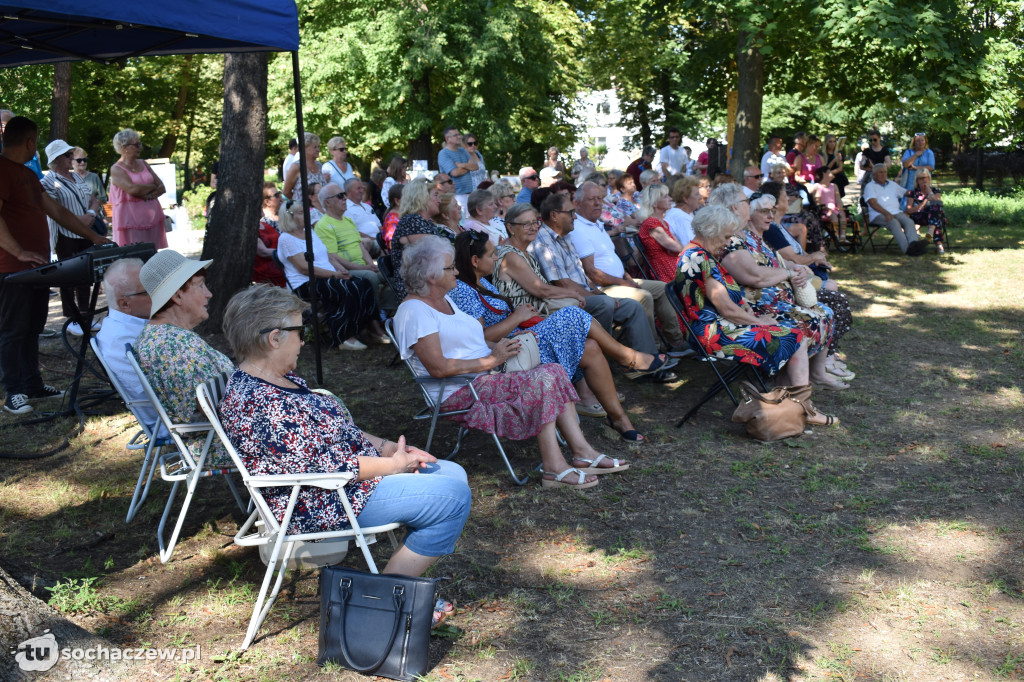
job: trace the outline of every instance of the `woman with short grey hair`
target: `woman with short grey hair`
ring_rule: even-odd
[[[321,164],[318,160],[321,142],[319,136],[313,133],[305,132],[304,137],[307,179],[310,184],[326,184],[326,180],[322,170]],[[303,201],[305,194],[302,190],[300,179],[300,169],[297,163],[293,163],[287,171],[284,184],[284,197],[297,201]]]
[[[749,217],[749,206],[746,194],[743,191],[741,186],[735,183],[726,183],[712,190],[708,199],[708,205],[714,205],[723,206],[731,209],[738,214],[744,224]]]
[[[498,210],[498,201],[490,190],[476,190],[469,195],[467,202],[469,217],[463,224],[464,229],[470,230],[487,234],[492,244],[496,247],[508,236],[503,221],[493,222]]]
[[[234,353],[236,361],[240,363],[249,359],[257,359],[271,350],[270,336],[288,325],[290,317],[302,315],[310,306],[283,288],[267,285],[254,285],[234,295],[226,310],[223,322],[223,326],[226,338]]]
[[[395,317],[396,337],[402,357],[410,362],[424,389],[447,411],[462,411],[451,418],[470,428],[517,440],[538,437],[542,461],[542,487],[590,488],[598,484],[596,475],[626,470],[629,465],[621,460],[602,455],[589,444],[581,432],[574,405],[578,397],[562,364],[546,363],[524,371],[489,373],[495,369],[502,370],[506,361],[520,352],[520,340],[513,336],[488,343],[480,322],[464,312],[447,295],[457,284],[457,271],[451,246],[438,236],[427,236],[408,250],[403,273],[416,288],[399,307]],[[556,438],[556,423],[572,452],[573,466],[565,460]],[[472,387],[445,382],[446,377],[473,374]],[[438,259],[432,266],[426,263],[432,259]]]
[[[120,245],[142,242],[152,242],[158,249],[167,247],[164,215],[157,198],[166,192],[164,184],[141,157],[141,138],[135,130],[125,129],[114,135],[113,147],[120,157],[110,170],[110,199],[112,206],[113,240]]]

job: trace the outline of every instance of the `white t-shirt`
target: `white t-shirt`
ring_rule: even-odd
[[[741,185],[741,188],[747,198],[749,199],[755,191],[750,189],[744,185]]]
[[[779,163],[783,164],[787,164],[785,156],[776,153],[769,150],[762,157],[760,167],[764,181],[769,178],[772,166]]]
[[[287,155],[283,163],[282,168],[283,176],[286,177],[289,169],[292,165],[298,161],[299,157],[299,153],[296,151],[295,153],[291,153]]]
[[[677,149],[672,149],[669,144],[660,150],[657,169],[661,170],[661,163],[667,164],[669,171],[669,175],[677,174],[683,171],[687,166],[689,162],[689,158],[684,148],[681,146]]]
[[[375,238],[380,233],[381,223],[373,211],[370,205],[366,203],[357,204],[347,198],[346,203],[347,207],[345,216],[351,219],[356,225],[358,232],[366,237]]]
[[[871,206],[870,199],[875,198],[880,206],[891,214],[895,215],[901,212],[899,203],[907,191],[895,182],[889,181],[883,186],[872,180],[865,185],[863,196],[869,208],[869,222],[882,214]]]
[[[346,181],[356,177],[353,171],[351,163],[346,162],[347,166],[347,171],[342,171],[332,159],[322,165],[321,170],[325,177],[326,182],[332,182],[343,187]]]
[[[669,224],[671,235],[685,247],[694,237],[694,233],[692,227],[693,215],[688,213],[674,206],[665,213],[665,221]]]
[[[289,284],[294,290],[309,281],[309,277],[301,273],[289,259],[290,255],[305,254],[305,241],[287,233],[282,233],[279,238],[277,248],[278,256],[284,267],[285,274]],[[314,231],[312,238],[314,261],[314,267],[332,271],[336,270],[329,260],[327,248],[318,235]]]
[[[455,313],[446,315],[419,300],[407,299],[398,306],[394,322],[396,335],[402,358],[409,360],[417,377],[430,377],[429,373],[411,348],[422,338],[437,333],[444,358],[463,360],[484,358],[492,354],[486,342],[482,325],[460,309],[449,298],[444,297]],[[425,388],[436,401],[443,379],[432,379],[424,383]],[[441,398],[442,403],[462,386],[448,383]]]
[[[624,274],[624,267],[622,262],[615,251],[614,243],[602,226],[587,220],[577,215],[574,224],[574,229],[570,234],[570,238],[578,253],[580,260],[593,254],[595,268],[611,276],[621,278]]]

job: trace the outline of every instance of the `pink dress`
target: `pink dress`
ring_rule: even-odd
[[[836,185],[830,184],[827,188],[821,185],[818,186],[819,197],[818,202],[823,210],[823,216],[828,218],[837,212]]]
[[[820,154],[816,154],[814,158],[803,157],[801,167],[797,169],[795,174],[798,180],[805,183],[811,183],[815,182],[814,174],[816,169],[824,164],[823,160]]]
[[[167,247],[163,212],[157,199],[146,200],[130,195],[112,182],[110,188],[110,199],[113,206],[112,216],[113,224],[113,241],[122,246],[139,242],[152,242],[159,249]],[[125,171],[134,184],[150,184],[154,182],[154,177],[147,164],[141,172],[132,172],[118,162],[119,167]]]

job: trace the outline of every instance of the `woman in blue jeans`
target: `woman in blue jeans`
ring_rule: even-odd
[[[442,555],[451,553],[469,515],[471,495],[465,471],[456,463],[440,461],[428,453],[407,445],[403,435],[395,442],[359,430],[343,403],[332,395],[312,392],[294,371],[304,334],[302,314],[307,304],[281,288],[258,283],[234,296],[226,309],[223,327],[240,365],[230,378],[220,409],[223,425],[251,476],[293,473],[351,472],[356,476],[343,491],[363,527],[399,522],[409,529],[401,545],[394,553],[383,572],[419,576]],[[338,492],[308,486],[300,492],[289,526],[290,533],[322,532],[350,526]],[[289,502],[289,487],[267,490],[264,497],[280,521]],[[434,612],[438,623],[453,607],[440,600]]]

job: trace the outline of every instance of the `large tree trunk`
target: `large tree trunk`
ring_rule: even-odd
[[[123,661],[106,661],[58,660],[60,649],[93,649],[98,646],[113,649],[115,645],[88,632],[62,616],[40,600],[33,596],[0,567],[0,646],[4,652],[18,653],[0,657],[0,680],[74,679],[122,679],[134,677],[131,673],[135,663]]]
[[[213,294],[209,307],[210,318],[202,325],[202,332],[219,332],[225,307],[233,294],[249,284],[256,250],[256,242],[260,217],[267,125],[267,58],[265,53],[234,53],[225,55],[224,76],[224,101],[217,197],[206,231],[202,259],[215,259],[207,277],[208,285]]]
[[[192,79],[192,63],[193,55],[185,55],[180,73],[181,83],[177,100],[174,111],[171,117],[169,132],[165,137],[158,154],[159,158],[168,158],[174,153],[178,136],[184,120]]]
[[[67,140],[69,121],[69,110],[71,87],[71,62],[59,62],[54,65],[53,87],[51,107],[49,140],[60,139]]]
[[[742,177],[744,169],[751,165],[758,165],[761,142],[761,123],[764,92],[764,58],[759,49],[753,46],[753,35],[740,31],[738,39],[737,66],[738,74],[738,93],[736,118],[732,156],[729,169],[734,178]]]
[[[646,98],[641,98],[637,105],[638,120],[640,124],[641,142],[641,152],[644,147],[653,146],[653,134],[650,124],[650,115],[649,108],[647,104]]]

